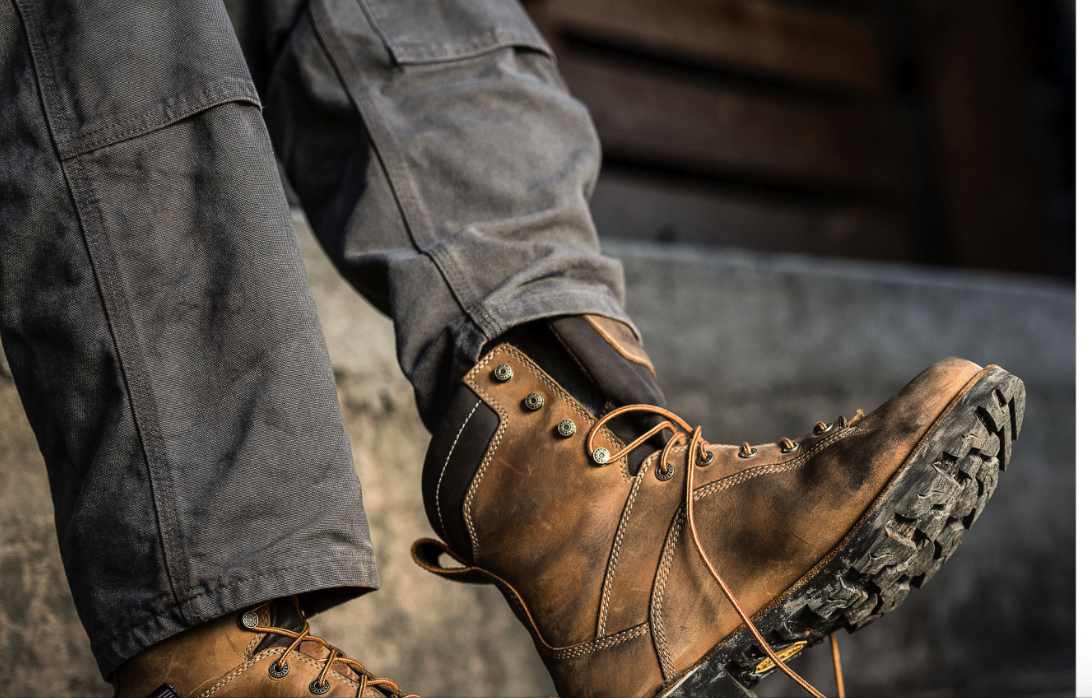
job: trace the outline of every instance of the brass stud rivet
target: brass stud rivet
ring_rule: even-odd
[[[592,457],[595,462],[600,465],[605,465],[610,459],[610,453],[606,448],[600,447],[593,450]]]
[[[503,382],[510,381],[514,374],[512,368],[507,364],[500,364],[495,368],[493,373],[496,380]]]
[[[247,611],[242,615],[241,622],[244,627],[248,629],[253,629],[259,625],[259,618],[257,614],[252,611]]]
[[[557,430],[560,436],[567,438],[573,436],[576,431],[576,425],[572,420],[564,419],[557,426]]]
[[[540,409],[544,404],[544,399],[542,395],[532,392],[524,399],[524,404],[527,409],[533,411]]]

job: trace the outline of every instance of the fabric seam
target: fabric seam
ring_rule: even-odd
[[[160,609],[152,614],[155,619],[166,615],[161,611],[168,611],[174,609],[181,611],[181,606],[190,603],[203,597],[218,594],[225,590],[240,586],[269,577],[279,576],[300,569],[315,569],[315,564],[311,562],[266,571],[256,574],[237,578],[216,584],[211,588],[202,590],[186,597],[167,607]],[[102,645],[112,645],[116,639],[128,634],[133,630],[147,624],[147,621],[138,621],[122,627],[109,636]],[[339,557],[336,561],[345,562],[359,562],[365,567],[372,562],[372,558],[362,557]]]
[[[183,94],[160,100],[156,105],[137,115],[127,118],[121,123],[107,124],[78,135],[61,140],[58,145],[62,159],[67,160],[97,149],[142,136],[167,127],[201,112],[230,102],[244,102],[261,109],[262,105],[252,87],[247,81],[231,78],[211,87],[204,88],[195,100],[192,95]]]
[[[146,381],[143,353],[134,328],[130,326],[132,314],[128,312],[128,301],[115,267],[117,257],[110,240],[97,199],[93,196],[81,159],[77,158],[61,163],[77,213],[108,326],[111,332],[127,394],[131,414],[142,449],[151,487],[163,557],[172,593],[177,603],[182,604],[180,581],[187,579],[188,559],[182,542],[177,539],[178,517],[173,496],[173,481],[167,467],[158,425],[158,411],[154,397]],[[185,610],[178,609],[186,617]]]
[[[484,317],[467,303],[465,296],[466,282],[460,270],[442,262],[445,257],[442,252],[429,249],[437,242],[429,232],[430,227],[423,207],[412,189],[412,179],[406,171],[406,164],[399,156],[393,137],[388,130],[365,87],[371,82],[364,79],[351,80],[346,78],[355,74],[354,65],[343,46],[329,11],[322,0],[315,0],[308,7],[318,39],[339,76],[343,87],[353,103],[371,139],[376,153],[415,249],[428,256],[447,283],[454,299],[465,315],[471,319],[485,335],[495,326],[490,317]],[[374,30],[374,21],[359,2],[358,4],[365,20]],[[352,86],[364,86],[353,90]],[[385,37],[379,33],[381,41]]]

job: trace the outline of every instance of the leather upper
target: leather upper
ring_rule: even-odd
[[[676,473],[665,481],[657,477],[658,451],[630,469],[624,459],[601,467],[588,454],[600,446],[615,455],[624,445],[607,427],[587,449],[586,439],[596,419],[524,353],[504,343],[485,355],[462,381],[499,420],[461,502],[471,548],[456,550],[466,561],[489,572],[529,627],[562,695],[652,695],[742,625],[712,577],[703,567],[683,522],[685,447],[675,447],[667,458]],[[983,370],[971,362],[951,357],[933,365],[872,414],[803,438],[786,454],[779,443],[759,445],[755,457],[743,458],[739,446],[712,445],[713,461],[695,471],[694,517],[700,537],[716,568],[750,615],[759,614],[812,574],[838,549],[937,420]],[[576,424],[575,435],[563,437],[556,427],[564,419]],[[524,400],[533,392],[543,396],[542,407],[529,410]],[[495,371],[503,363],[513,370],[511,379],[498,380]]]
[[[285,655],[288,644],[278,637],[248,629],[240,623],[240,613],[235,613],[187,630],[151,647],[122,665],[112,677],[116,698],[145,698],[166,682],[183,698],[218,696],[228,697],[278,696],[286,698],[299,698],[313,695],[308,687],[319,675],[331,651],[320,642],[306,640],[296,649]],[[327,697],[357,696],[360,677],[342,664],[334,664],[326,676],[331,688],[323,695]],[[255,610],[260,628],[276,624],[268,603]],[[280,678],[271,677],[270,666],[279,660],[288,665],[288,672]],[[364,695],[370,698],[384,698],[385,694],[369,685]]]

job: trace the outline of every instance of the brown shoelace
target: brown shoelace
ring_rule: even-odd
[[[341,664],[348,667],[360,676],[357,698],[363,698],[368,687],[385,688],[403,698],[421,698],[414,694],[408,695],[402,694],[396,683],[391,679],[377,677],[369,672],[360,661],[347,657],[344,652],[319,637],[310,634],[309,622],[305,619],[303,631],[296,632],[280,628],[260,626],[249,628],[255,632],[268,633],[293,638],[293,642],[288,646],[273,665],[278,672],[287,668],[287,658],[292,651],[297,650],[304,641],[316,642],[328,650],[329,654],[319,675],[312,683],[312,692],[318,694],[325,693],[329,688],[328,675],[334,664]],[[293,596],[293,602],[299,612],[299,601]]]
[[[758,642],[770,660],[795,682],[815,698],[826,698],[823,694],[787,666],[783,660],[764,638],[713,565],[699,537],[695,523],[693,506],[694,492],[694,470],[696,463],[703,466],[711,463],[713,454],[708,449],[710,444],[701,437],[701,426],[692,427],[672,412],[654,405],[628,405],[613,410],[602,416],[593,426],[587,437],[586,448],[589,457],[594,453],[593,441],[596,435],[608,422],[621,415],[632,412],[650,412],[666,418],[605,461],[596,461],[603,465],[612,464],[666,428],[673,433],[662,450],[657,468],[667,478],[674,472],[667,460],[672,448],[688,438],[686,462],[685,505],[687,528],[705,567],[717,582],[738,616]],[[845,698],[839,653],[832,633],[830,637],[839,698]],[[745,442],[741,447],[739,455],[746,458],[756,455],[758,451]],[[800,445],[785,437],[781,442],[783,452],[794,451]],[[816,424],[814,433],[818,435],[830,431],[833,426],[821,422]],[[841,416],[837,424],[843,428],[849,423]]]

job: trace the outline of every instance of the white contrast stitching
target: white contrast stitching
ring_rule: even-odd
[[[264,658],[280,651],[274,648],[262,652],[249,661],[238,667],[232,672],[223,678],[216,684],[205,691],[197,698],[207,698],[238,676],[246,671]]]
[[[477,561],[479,544],[472,516],[472,504],[485,473],[504,435],[508,422],[508,414],[475,379],[494,357],[503,352],[529,369],[557,396],[565,401],[586,424],[593,424],[594,420],[584,407],[561,389],[558,384],[521,353],[507,345],[503,345],[494,349],[479,361],[463,380],[484,401],[497,413],[500,419],[500,424],[481,463],[464,500],[463,515],[471,539],[473,560]],[[625,446],[611,433],[605,429],[602,434],[610,444],[620,449]],[[633,480],[626,467],[626,458],[619,459],[621,474],[625,480]]]
[[[856,431],[857,427],[849,427],[829,437],[804,453],[788,461],[782,463],[759,466],[742,471],[731,476],[708,484],[694,491],[694,501],[762,475],[789,471],[804,465],[807,461],[839,440]]]
[[[552,659],[561,660],[578,658],[587,654],[609,648],[644,635],[649,632],[649,627],[647,622],[641,624],[615,634],[578,645],[558,650],[548,648],[544,648],[545,653]]]
[[[613,545],[602,597],[597,632],[597,637],[603,637],[605,633],[612,583],[629,519],[641,485],[655,454],[651,454],[646,460],[644,465],[636,477],[633,489],[628,499]]]
[[[480,398],[468,415],[459,429],[456,435],[440,473],[436,490],[436,506],[437,516],[440,522],[441,528],[441,532],[445,540],[450,540],[446,532],[446,527],[444,523],[440,506],[440,493],[443,477],[451,457],[465,427],[482,402]]]
[[[479,544],[472,516],[472,503],[485,472],[505,433],[508,422],[508,415],[506,410],[502,407],[473,379],[499,351],[499,348],[492,351],[478,363],[464,379],[471,388],[494,409],[500,419],[499,427],[491,440],[489,448],[477,471],[465,498],[463,508],[463,516],[471,538],[472,548],[471,552],[473,561],[478,560],[478,550]]]
[[[673,664],[673,660],[667,642],[663,625],[662,610],[667,581],[681,528],[681,512],[677,512],[674,518],[669,535],[669,540],[664,559],[658,571],[652,606],[653,634],[654,643],[661,661],[665,681],[672,679],[676,674]]]

